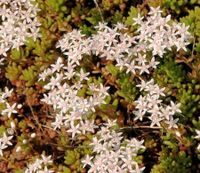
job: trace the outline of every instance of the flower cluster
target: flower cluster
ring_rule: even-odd
[[[10,118],[12,114],[17,113],[17,110],[15,109],[20,109],[22,105],[20,104],[15,103],[11,105],[9,105],[11,104],[7,102],[7,97],[8,99],[11,95],[13,91],[13,89],[9,90],[6,86],[5,88],[5,91],[0,94],[0,104],[2,104],[7,108],[4,108],[1,112],[2,116],[3,115],[9,116],[7,117]]]
[[[90,42],[88,39],[84,39],[83,37],[85,36],[78,30],[73,30],[72,32],[65,34],[61,40],[59,40],[56,47],[61,49],[61,50],[67,57],[68,67],[69,69],[73,69],[78,66],[80,65],[80,61],[81,61],[83,57],[82,55],[86,54],[90,54],[90,47],[88,46]],[[70,77],[69,78],[70,80]]]
[[[81,31],[75,30],[64,35],[62,39],[57,43],[56,47],[61,49],[66,58],[66,62],[60,57],[55,61],[57,62],[40,74],[39,80],[46,82],[44,87],[48,93],[44,95],[43,101],[52,106],[55,112],[55,122],[51,123],[54,129],[59,129],[64,126],[74,139],[77,134],[85,134],[88,132],[94,133],[96,127],[90,117],[90,112],[95,111],[95,107],[103,103],[105,98],[108,94],[109,87],[106,87],[101,84],[94,84],[89,81],[89,77],[90,73],[85,71],[80,65],[81,61],[88,56],[86,55],[99,57],[113,62],[121,70],[125,70],[126,73],[133,73],[135,78],[139,78],[141,82],[137,86],[142,93],[136,101],[135,119],[143,120],[146,115],[151,121],[151,126],[161,126],[161,122],[168,124],[168,128],[177,128],[176,122],[179,120],[172,117],[176,113],[181,113],[180,104],[176,104],[172,101],[166,106],[160,98],[165,96],[164,92],[165,88],[161,88],[155,83],[153,79],[149,81],[141,80],[149,77],[151,70],[156,69],[159,63],[156,59],[163,56],[166,50],[170,50],[174,47],[185,50],[190,36],[185,26],[180,24],[169,24],[170,16],[162,17],[159,8],[152,8],[146,19],[140,16],[135,19],[135,24],[139,25],[138,35],[132,37],[126,33],[126,28],[123,24],[119,23],[112,28],[108,27],[106,23],[100,23],[96,26],[97,32],[90,37],[81,34]],[[140,150],[144,148],[142,144],[144,141],[139,141],[134,138],[130,140],[124,140],[121,134],[112,129],[112,123],[108,122],[106,126],[101,127],[101,130],[96,133],[92,143],[94,156],[87,156],[83,161],[84,167],[89,166],[89,172],[139,172],[144,169],[139,167],[134,158]],[[82,90],[86,91],[83,95],[79,95]]]
[[[145,54],[141,52],[140,48],[137,47],[136,43],[136,37],[132,37],[130,36],[125,32],[126,28],[123,24],[118,23],[114,28],[110,28],[104,24],[100,23],[99,26],[96,27],[98,30],[97,34],[93,35],[90,41],[89,45],[92,53],[96,55],[99,55],[100,58],[105,58],[108,60],[113,60],[120,69],[120,70],[125,69],[126,69],[126,74],[130,72],[134,74],[139,73],[140,75],[144,73],[148,73],[149,75],[149,69],[152,68],[156,68],[156,65],[160,63],[156,61],[154,57],[150,59],[149,64]]]
[[[120,69],[126,69],[126,72],[137,73],[141,74],[145,73],[149,74],[149,69],[154,67],[154,70],[159,63],[154,56],[158,55],[162,57],[166,50],[170,50],[174,45],[178,50],[182,48],[182,49],[186,50],[186,46],[189,42],[190,36],[188,29],[184,24],[173,23],[173,25],[168,24],[171,18],[169,14],[166,18],[161,16],[161,11],[158,6],[158,8],[152,8],[145,20],[139,14],[138,18],[134,18],[135,24],[139,25],[138,35],[131,37],[125,32],[127,28],[123,24],[119,23],[112,28],[108,27],[106,23],[100,23],[96,27],[97,33],[92,35],[90,38],[86,38],[80,31],[74,30],[70,33],[65,34],[63,39],[58,42],[57,47],[60,47],[66,56],[67,54],[69,62],[75,62],[78,66],[83,54],[95,55],[101,58],[105,58],[108,60],[113,60]]]
[[[151,9],[145,21],[143,16],[142,18],[139,14],[137,18],[134,18],[135,24],[139,25],[139,30],[138,28],[139,35],[135,37],[138,41],[138,46],[140,47],[144,47],[143,51],[152,51],[153,55],[159,55],[161,58],[165,52],[166,49],[170,50],[172,46],[176,46],[177,50],[178,50],[182,49],[186,51],[186,47],[189,43],[188,41],[190,37],[191,37],[189,32],[188,31],[188,25],[187,28],[184,24],[174,23],[172,25],[168,24],[171,19],[170,15],[163,17],[161,15],[162,12],[159,7],[155,8],[151,7]]]
[[[43,158],[39,159],[37,158],[34,163],[28,165],[26,169],[25,168],[25,173],[51,173],[55,172],[53,170],[49,170],[48,166],[53,163],[52,158],[51,160],[51,156],[46,156],[42,154],[41,157]]]
[[[89,167],[88,173],[99,173],[106,172],[110,173],[112,172],[116,173],[127,172],[140,172],[145,169],[143,167],[140,168],[138,164],[134,159],[137,155],[140,150],[146,148],[142,145],[143,141],[139,141],[135,138],[129,139],[131,140],[125,139],[123,139],[122,134],[121,132],[116,132],[113,127],[117,124],[114,123],[116,122],[108,121],[108,123],[104,124],[94,137],[92,142],[90,145],[92,146],[93,150],[93,156],[86,155],[86,156],[82,161],[84,167]]]
[[[78,65],[84,54],[93,54],[101,58],[105,58],[108,60],[113,60],[120,69],[125,69],[127,74],[128,72],[141,75],[150,73],[150,69],[155,69],[159,63],[154,56],[158,55],[162,57],[166,50],[170,50],[174,45],[178,50],[181,48],[185,50],[190,36],[188,29],[184,24],[177,24],[173,23],[172,25],[168,24],[170,20],[170,14],[166,17],[161,16],[162,11],[158,8],[151,8],[151,10],[146,18],[138,16],[138,18],[134,18],[135,24],[139,25],[138,34],[139,35],[132,37],[125,33],[126,28],[124,25],[119,23],[113,28],[108,27],[104,22],[95,27],[98,29],[97,33],[88,38],[82,35],[80,31],[74,30],[70,33],[66,34],[63,39],[58,42],[57,47],[60,47],[61,49],[68,58],[68,71],[69,77],[66,79],[70,79],[70,76],[75,74],[74,68]],[[146,96],[140,96],[136,102],[137,106],[136,107],[137,111],[133,111],[136,115],[136,119],[142,120],[144,115],[147,113],[151,114],[150,118],[151,122],[151,126],[157,125],[160,126],[160,122],[163,120],[170,126],[168,128],[177,127],[176,123],[178,119],[174,120],[172,115],[177,112],[181,113],[179,108],[180,104],[176,104],[171,101],[170,106],[163,105],[162,100],[159,100],[160,96],[164,96],[164,88],[161,89],[153,80],[146,82],[142,80],[140,85],[136,85],[140,87],[140,91],[144,91],[148,93]],[[74,64],[74,67],[70,64]]]
[[[144,72],[149,73],[149,68],[156,68],[157,62],[154,57],[151,60],[148,64],[144,54],[137,53],[138,51],[136,45],[136,38],[130,36],[126,33],[120,31],[126,30],[126,28],[123,24],[119,23],[112,28],[108,27],[105,23],[100,23],[96,28],[98,29],[97,33],[88,38],[85,37],[80,31],[74,30],[70,33],[65,34],[62,40],[58,41],[57,48],[60,47],[64,54],[68,56],[68,62],[75,63],[75,66],[79,65],[79,61],[82,59],[84,54],[97,56],[100,58],[106,58],[107,60],[111,60],[115,61],[117,66],[121,69],[125,68],[127,73],[129,72],[136,73],[136,71],[143,75]]]
[[[93,120],[89,120],[89,112],[95,111],[95,106],[102,104],[105,98],[108,94],[107,91],[109,87],[105,87],[101,84],[98,85],[90,84],[88,90],[93,95],[89,96],[83,97],[78,96],[78,92],[85,87],[84,83],[89,79],[87,77],[89,73],[87,73],[81,68],[79,72],[75,72],[75,62],[71,62],[69,59],[72,57],[69,57],[66,67],[62,61],[62,58],[58,58],[57,62],[40,74],[40,80],[45,80],[49,82],[43,87],[48,91],[48,94],[44,94],[44,98],[41,100],[46,103],[53,106],[56,114],[55,121],[51,124],[55,129],[59,129],[63,126],[68,128],[68,132],[72,134],[72,138],[74,138],[76,134],[80,134],[80,133],[84,134],[87,132],[94,132],[95,125]]]
[[[0,1],[0,55],[6,56],[6,52],[10,49],[19,48],[19,46],[23,45],[27,37],[31,37],[35,40],[39,35],[39,28],[40,24],[37,20],[36,15],[39,10],[37,6],[38,5],[34,5],[34,0],[2,0],[4,1]]]
[[[141,80],[141,84],[136,85],[140,88],[140,92],[141,91],[147,92],[145,96],[140,95],[140,97],[135,101],[136,103],[136,111],[132,112],[136,115],[135,120],[139,119],[141,122],[147,113],[151,115],[148,117],[151,121],[151,125],[150,126],[152,127],[156,125],[160,127],[160,122],[165,119],[164,123],[168,124],[168,128],[177,128],[176,122],[177,124],[178,119],[174,119],[173,116],[176,113],[181,113],[181,112],[180,108],[179,110],[180,104],[176,104],[172,101],[170,101],[170,105],[167,105],[163,104],[161,99],[158,99],[162,96],[165,96],[164,92],[165,88],[161,88],[156,84],[154,84],[154,80],[152,79],[148,81]]]
[[[7,99],[12,95],[13,89],[9,90],[6,86],[4,90],[4,91],[0,93],[0,104],[2,109],[0,113],[3,115],[9,116],[7,117],[10,118],[12,114],[17,113],[16,109],[14,108],[21,108],[21,104],[18,104],[18,105],[15,103],[11,105],[8,103]],[[7,148],[7,147],[12,145],[11,140],[13,137],[13,136],[15,129],[15,125],[14,121],[11,121],[10,126],[12,127],[7,129],[7,132],[9,136],[8,137],[4,131],[3,135],[4,136],[0,138],[0,156],[3,156],[3,154],[2,150]]]
[[[0,139],[0,156],[3,156],[3,150],[7,148],[8,146],[12,146],[11,139],[14,137],[12,136],[7,136],[6,133],[3,133],[3,135]]]

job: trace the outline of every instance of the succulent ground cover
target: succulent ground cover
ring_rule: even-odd
[[[186,1],[153,0],[143,1],[117,0],[75,0],[0,0],[0,172],[7,173],[110,173],[200,173],[200,29],[200,4],[198,0]]]

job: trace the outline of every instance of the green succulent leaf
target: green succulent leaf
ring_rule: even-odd
[[[132,26],[134,21],[133,18],[137,17],[139,13],[138,9],[134,7],[131,7],[129,12],[128,13],[129,16],[127,18],[125,22],[126,25],[131,26]]]
[[[71,173],[71,171],[68,167],[64,167],[63,169],[63,173]]]
[[[76,155],[75,151],[69,150],[67,150],[65,154],[64,160],[65,159],[64,163],[67,165],[69,165],[73,164],[76,160]]]
[[[11,81],[18,80],[20,75],[21,75],[22,71],[22,67],[13,62],[14,63],[12,63],[9,65],[8,66],[6,69],[6,75],[5,73],[6,77],[7,78]]]
[[[33,83],[35,83],[37,78],[37,74],[36,71],[35,66],[32,66],[27,69],[23,70],[22,75],[21,74],[20,79],[27,81],[26,82],[26,86],[31,86],[35,84]]]

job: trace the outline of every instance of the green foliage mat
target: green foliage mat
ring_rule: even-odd
[[[104,122],[107,118],[116,119],[125,136],[130,137],[137,137],[145,140],[146,150],[138,156],[138,160],[145,168],[144,173],[200,173],[200,149],[197,150],[198,140],[194,138],[196,135],[196,129],[200,129],[200,28],[200,4],[198,0],[161,0],[138,1],[128,0],[97,0],[96,2],[91,0],[37,0],[38,6],[41,10],[38,13],[38,19],[41,24],[40,29],[41,37],[34,42],[31,38],[27,39],[25,45],[17,49],[9,51],[4,65],[1,65],[0,78],[0,85],[2,92],[4,87],[14,88],[14,92],[8,100],[12,103],[16,102],[23,105],[22,109],[18,110],[20,116],[12,116],[10,120],[0,115],[0,137],[9,128],[11,120],[15,122],[16,136],[14,139],[16,146],[5,150],[3,157],[0,157],[0,172],[5,172],[22,173],[28,162],[34,158],[38,158],[43,152],[47,155],[52,155],[55,164],[53,167],[57,172],[68,173],[85,173],[86,169],[82,167],[81,160],[86,154],[92,153],[87,147],[92,138],[91,134],[87,136],[81,135],[76,141],[72,141],[65,135],[65,131],[61,129],[60,133],[48,128],[44,124],[51,124],[53,120],[51,115],[52,111],[51,107],[41,102],[42,95],[46,92],[43,86],[45,82],[38,80],[38,75],[56,61],[57,57],[62,56],[62,54],[56,47],[56,43],[62,38],[63,34],[72,31],[72,29],[81,29],[83,34],[89,36],[96,32],[94,27],[100,22],[105,21],[110,27],[119,22],[125,23],[131,36],[138,27],[133,25],[132,17],[137,17],[138,13],[146,15],[150,6],[160,6],[165,15],[172,14],[173,21],[178,21],[184,23],[190,27],[189,30],[193,37],[192,42],[188,47],[187,53],[182,50],[177,52],[173,51],[165,54],[156,71],[152,74],[156,82],[162,87],[166,87],[166,96],[165,101],[176,100],[181,104],[182,114],[178,115],[179,121],[179,127],[177,131],[172,130],[145,128],[142,123],[137,124],[137,129],[133,119],[129,113],[134,110],[135,106],[133,102],[138,95],[138,91],[132,75],[118,69],[112,62],[106,61],[97,62],[96,58],[87,58],[81,62],[81,66],[93,72],[89,82],[99,83],[103,82],[111,86],[111,91],[110,96],[105,99],[106,103],[97,108],[96,114],[91,117],[95,119],[96,125]],[[87,83],[84,90],[79,91],[78,95],[84,97],[87,93]],[[22,146],[22,151],[19,153],[15,152],[17,146]],[[32,138],[28,137],[35,131],[37,138]],[[0,110],[4,110],[4,106],[0,104]],[[28,138],[28,142],[22,142]]]

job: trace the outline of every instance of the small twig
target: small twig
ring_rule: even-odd
[[[130,127],[124,127],[120,128],[120,130],[131,129],[162,129],[162,127],[158,127],[144,126],[132,126]]]
[[[144,126],[137,126],[135,127],[131,127],[134,129],[162,129],[162,127],[158,127]]]
[[[194,49],[196,41],[194,34],[193,32],[194,43],[193,41],[192,52],[191,58],[192,56],[193,58],[194,50]]]
[[[43,128],[42,130],[41,125],[38,120],[34,113],[34,112],[32,107],[29,103],[28,101],[28,105],[31,111],[31,115],[32,114],[35,121],[38,125],[41,130],[43,131]]]
[[[98,10],[100,14],[102,22],[104,22],[104,20],[102,12],[96,0],[93,0],[96,6],[96,7]]]
[[[56,130],[55,130],[52,128],[46,125],[40,125],[42,126],[49,129],[54,131],[58,134],[60,134],[60,132]]]

